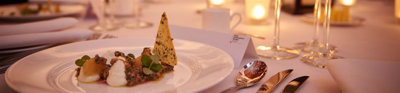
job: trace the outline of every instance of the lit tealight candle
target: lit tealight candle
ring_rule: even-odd
[[[339,0],[340,6],[337,6],[337,5],[332,8],[331,21],[342,22],[349,22],[350,20],[350,11],[352,6],[354,5],[356,0]]]
[[[212,7],[222,7],[226,2],[226,0],[207,0],[207,3],[209,8]]]
[[[247,23],[254,24],[265,24],[267,23],[267,19],[269,8],[269,2],[272,0],[246,0],[245,4],[246,10],[246,17]]]
[[[252,12],[252,18],[257,19],[261,19],[265,18],[265,8],[263,6],[259,5],[255,6]]]
[[[345,6],[353,6],[355,2],[355,0],[340,0],[340,3]]]
[[[211,4],[216,5],[220,5],[224,4],[225,1],[223,0],[210,0]]]

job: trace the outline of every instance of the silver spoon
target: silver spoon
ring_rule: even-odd
[[[240,71],[237,77],[235,82],[236,86],[222,91],[222,93],[231,93],[235,92],[235,91],[240,89],[249,87],[253,86],[263,78],[267,71],[267,66],[264,61],[257,60],[246,64]]]

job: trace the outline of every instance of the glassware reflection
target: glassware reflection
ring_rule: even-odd
[[[141,15],[141,9],[142,11],[141,2],[140,0],[134,0],[133,8],[134,20],[130,22],[125,23],[124,26],[127,28],[133,29],[144,28],[152,27],[153,24],[149,22],[143,21],[140,19]]]
[[[325,18],[323,24],[323,28],[321,42],[322,47],[318,47],[316,51],[312,51],[308,54],[302,57],[301,61],[302,61],[313,66],[315,66],[321,68],[326,68],[327,63],[329,60],[342,58],[343,57],[333,55],[333,53],[330,48],[329,42],[330,32],[330,21],[332,0],[326,0],[325,3],[325,10],[326,12],[324,13]],[[317,25],[319,25],[318,23]]]
[[[91,30],[98,31],[112,31],[118,29],[118,28],[115,24],[115,20],[114,13],[113,13],[115,10],[114,6],[115,0],[90,0],[90,2],[92,6],[93,11],[97,17],[98,21],[96,25],[90,27]]]
[[[260,56],[267,58],[278,60],[285,59],[289,59],[294,58],[299,56],[299,51],[297,50],[280,47],[279,43],[280,35],[280,20],[281,4],[281,0],[275,0],[275,26],[273,40],[273,45],[269,47],[261,46],[257,47],[258,52],[256,53]]]
[[[308,53],[312,51],[318,51],[319,48],[323,47],[322,43],[320,43],[320,26],[321,28],[320,23],[321,25],[320,20],[322,15],[321,14],[321,0],[315,0],[314,9],[313,18],[315,30],[314,32],[313,39],[311,41],[307,42],[303,42],[295,44],[294,49],[298,49],[302,51],[302,52],[306,52]],[[337,51],[335,46],[329,45],[329,50],[333,51],[331,52],[335,52]]]

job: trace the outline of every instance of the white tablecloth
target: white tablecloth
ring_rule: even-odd
[[[366,19],[363,25],[355,27],[331,27],[331,44],[337,46],[339,50],[336,54],[346,58],[353,59],[395,61],[400,62],[400,58],[397,53],[400,52],[400,24],[395,23],[393,3],[389,3],[381,1],[366,1],[358,0],[356,4],[351,10],[351,15],[361,17]],[[116,31],[104,32],[121,38],[128,37],[153,37],[157,30],[162,11],[166,11],[169,19],[169,24],[195,28],[201,28],[201,14],[197,14],[196,11],[205,7],[205,0],[171,0],[170,3],[149,4],[144,8],[142,20],[151,22],[155,25],[151,28],[139,29],[134,30],[122,28]],[[274,93],[278,93],[282,91],[285,85],[291,80],[297,77],[305,75],[311,76],[297,92],[302,93],[334,93],[341,92],[340,86],[337,85],[327,70],[314,67],[305,64],[300,61],[300,57],[293,59],[280,61],[262,58],[260,58],[268,64],[268,73],[262,82],[266,81],[269,77],[278,72],[290,68],[294,69],[294,72],[275,89]],[[281,16],[281,39],[280,44],[284,47],[292,47],[295,43],[308,41],[311,40],[314,29],[313,25],[305,23],[300,20],[301,16],[283,13]],[[253,40],[255,46],[264,45],[271,45],[272,43],[273,26],[272,15],[270,15],[269,25],[256,26],[243,23],[233,32],[235,33],[242,32],[254,34],[262,36],[266,36],[266,40],[255,38]],[[234,79],[240,69],[234,69],[233,71],[226,79],[212,87],[202,91],[205,93],[212,93],[219,92],[227,88],[234,86]],[[87,28],[90,26],[95,24],[95,20],[91,19],[86,19],[74,28]],[[259,84],[253,87],[244,89],[237,91],[240,93],[255,93],[261,84]],[[233,11],[244,13],[244,4],[232,4],[231,6]],[[8,88],[4,81],[4,73],[0,77],[0,86],[2,91],[6,91],[12,90]],[[242,65],[255,59],[243,59]],[[121,19],[131,19],[119,17]],[[270,14],[273,14],[272,9]]]

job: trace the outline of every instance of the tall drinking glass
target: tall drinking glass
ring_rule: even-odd
[[[318,67],[322,68],[326,68],[327,63],[329,60],[343,58],[338,56],[333,55],[333,53],[329,48],[329,40],[330,26],[330,22],[331,10],[332,0],[326,0],[325,5],[325,18],[323,23],[322,40],[321,38],[322,47],[319,48],[318,51],[313,51],[309,54],[306,55],[302,57],[301,61],[305,62],[305,63]]]
[[[97,17],[98,21],[96,25],[90,27],[91,30],[98,31],[110,31],[118,29],[118,28],[114,23],[115,19],[113,15],[114,10],[113,5],[114,0],[90,0],[90,2],[92,6],[93,11]]]
[[[269,47],[265,47],[261,46],[256,49],[258,50],[257,54],[263,57],[269,58],[277,60],[286,59],[294,58],[298,56],[299,56],[299,51],[297,50],[280,47],[279,43],[280,29],[279,23],[280,21],[281,1],[282,0],[275,0],[275,26],[273,40],[273,45]]]
[[[127,28],[133,29],[142,28],[147,28],[152,26],[153,25],[152,23],[140,20],[141,14],[141,1],[139,0],[132,0],[134,1],[133,4],[134,2],[133,6],[134,20],[132,22],[128,22],[123,25]]]
[[[321,44],[319,40],[320,38],[320,25],[321,7],[321,0],[315,0],[314,11],[313,15],[314,19],[313,18],[315,30],[314,32],[313,39],[311,41],[307,42],[303,42],[295,44],[294,49],[298,49],[302,51],[303,52],[319,51],[318,50],[321,46],[322,48],[322,42]],[[333,52],[337,51],[335,46],[329,45],[331,46],[328,46],[331,51]]]

